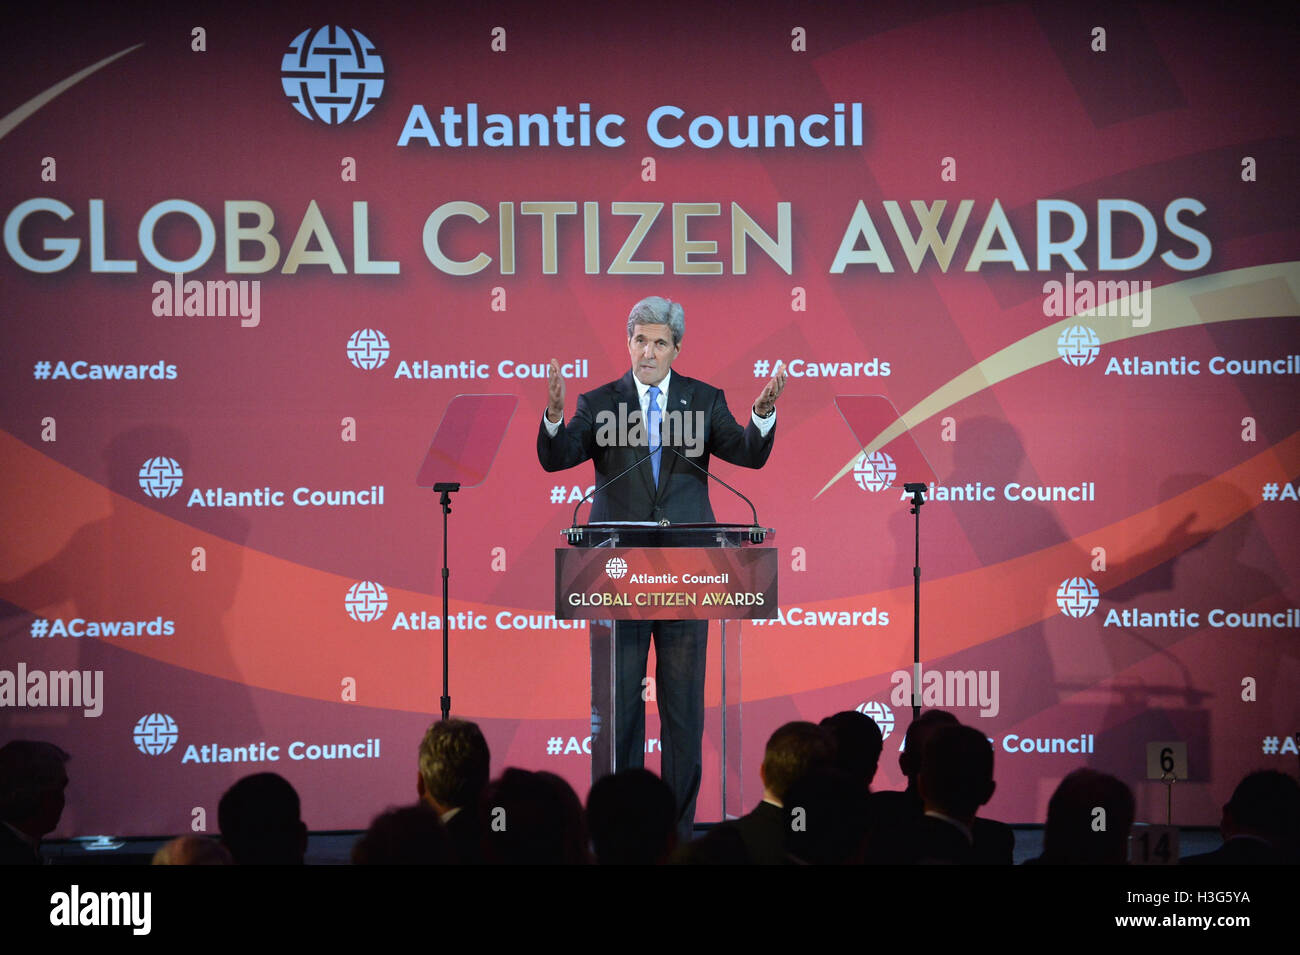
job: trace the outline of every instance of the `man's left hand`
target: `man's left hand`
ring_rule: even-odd
[[[786,382],[786,370],[783,362],[778,361],[774,375],[763,389],[753,405],[753,412],[761,418],[767,418],[773,413],[776,400],[783,392]]]

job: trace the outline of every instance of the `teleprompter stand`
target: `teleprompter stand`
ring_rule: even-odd
[[[452,493],[477,486],[485,480],[518,402],[515,395],[458,395],[449,403],[417,475],[417,485],[431,489],[439,495],[443,516],[443,538],[441,580],[442,604],[442,693],[440,699],[441,719],[448,720],[451,710],[449,679],[449,568],[448,543]]]
[[[912,697],[912,719],[918,718],[921,705],[922,676],[920,622],[921,604],[920,531],[920,510],[925,502],[924,494],[935,475],[909,430],[909,425],[885,395],[841,395],[834,398],[837,408],[853,435],[861,452],[854,465],[855,479],[866,490],[883,495],[885,500],[891,500],[897,486],[896,477],[905,475],[912,479],[903,484],[903,491],[910,496],[910,513],[915,516],[913,581],[914,605]]]

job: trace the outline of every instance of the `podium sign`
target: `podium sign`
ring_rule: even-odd
[[[616,547],[612,548],[556,549],[556,617],[562,619],[633,620],[680,619],[771,619],[777,616],[777,550],[770,547],[721,548],[717,547]]]
[[[775,532],[757,525],[704,523],[668,524],[623,521],[570,527],[563,532],[571,547],[556,550],[556,618],[588,620],[591,652],[592,782],[619,770],[616,751],[618,707],[618,631],[636,621],[697,619],[718,621],[717,640],[710,641],[719,651],[720,698],[716,721],[705,715],[705,737],[718,740],[722,819],[735,818],[747,811],[742,753],[741,632],[743,619],[773,619],[778,615],[777,592],[778,555],[775,548],[759,546]]]

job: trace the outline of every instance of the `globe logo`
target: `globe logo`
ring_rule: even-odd
[[[628,565],[624,559],[617,557],[612,557],[605,563],[605,571],[610,578],[616,580],[626,576],[628,569]]]
[[[889,488],[898,474],[893,458],[881,450],[868,454],[859,455],[854,465],[854,480],[860,488],[867,491],[876,492]]]
[[[158,498],[167,498],[177,493],[183,483],[183,471],[178,462],[168,457],[158,456],[145,461],[138,474],[140,487],[147,496]]]
[[[1090,615],[1096,610],[1099,600],[1099,589],[1090,579],[1082,577],[1074,577],[1061,582],[1056,595],[1059,609],[1065,615],[1076,618],[1082,618]]]
[[[355,582],[348,590],[345,600],[345,608],[352,619],[359,622],[371,622],[380,618],[386,609],[388,601],[386,592],[380,584],[370,581]]]
[[[881,731],[882,739],[887,739],[894,729],[895,721],[892,711],[887,705],[876,701],[868,701],[857,706],[856,710],[872,719]]]
[[[304,31],[294,38],[282,60],[281,75],[283,90],[296,110],[310,120],[319,119],[330,125],[359,120],[370,112],[382,93],[384,82],[383,62],[370,40],[359,31],[333,26]]]
[[[1101,340],[1092,328],[1082,325],[1067,327],[1059,336],[1057,346],[1060,357],[1069,365],[1080,367],[1090,364],[1098,357]]]
[[[365,370],[372,370],[382,366],[389,357],[390,349],[388,338],[380,331],[368,328],[355,331],[349,338],[347,345],[347,356],[355,367]]]
[[[141,717],[134,726],[133,739],[140,752],[153,756],[164,754],[171,750],[178,740],[178,726],[169,714],[153,713]]]

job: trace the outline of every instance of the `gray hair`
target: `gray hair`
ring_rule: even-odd
[[[684,310],[680,304],[658,296],[650,296],[636,303],[630,311],[627,324],[627,332],[629,341],[633,336],[635,326],[649,324],[669,326],[672,334],[674,347],[679,347],[684,335]]]

